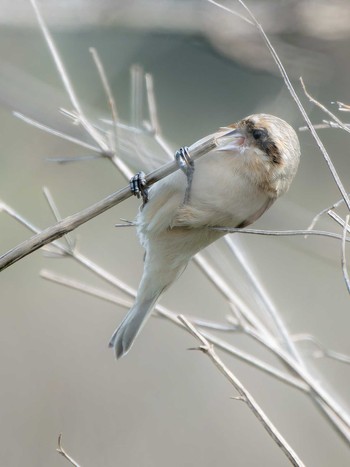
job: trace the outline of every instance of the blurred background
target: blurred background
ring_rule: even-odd
[[[163,319],[151,319],[128,356],[117,363],[107,341],[126,310],[42,279],[38,274],[43,267],[112,292],[101,280],[71,260],[46,258],[38,251],[1,273],[1,300],[0,363],[1,380],[0,429],[0,464],[6,466],[60,466],[68,463],[55,452],[58,433],[63,433],[63,445],[82,466],[191,466],[195,465],[280,466],[289,464],[245,405],[231,399],[234,391],[203,354],[186,350],[197,344],[192,337]],[[64,1],[39,2],[86,113],[94,123],[111,115],[88,47],[97,48],[117,102],[119,116],[130,121],[130,67],[137,63],[153,76],[162,133],[174,148],[191,143],[220,127],[257,112],[274,113],[298,128],[305,123],[285,87],[272,58],[254,27],[203,0]],[[15,110],[67,133],[90,140],[59,113],[59,108],[72,109],[28,1],[0,1],[0,39],[1,199],[41,229],[55,222],[42,192],[43,185],[50,189],[63,217],[78,211],[124,186],[126,181],[108,161],[101,159],[65,164],[53,163],[50,158],[87,156],[90,152],[39,130],[14,117]],[[291,334],[310,332],[327,347],[349,355],[350,301],[340,267],[341,248],[339,241],[322,238],[273,238],[240,236],[241,243]],[[310,92],[335,112],[333,101],[350,102],[349,84],[350,6],[346,0],[333,1],[288,0],[249,2],[284,63],[314,123],[326,118],[304,98],[297,79],[302,75]],[[224,360],[247,387],[307,466],[349,466],[349,447],[304,394],[235,359],[222,355]],[[270,229],[306,228],[316,213],[341,198],[320,153],[308,132],[299,132],[302,154],[300,169],[289,193],[256,223],[256,227]],[[132,198],[73,232],[80,252],[135,288],[142,273],[142,251],[133,229],[116,229],[119,218],[134,219],[139,202]],[[161,303],[178,312],[223,321],[230,308],[194,264],[190,265],[180,279],[163,297]],[[313,345],[298,344],[309,370],[347,411],[349,407],[350,368],[339,361],[312,358]],[[349,136],[340,130],[330,129],[319,132],[347,188],[350,174],[348,155]],[[4,213],[0,213],[1,253],[29,237],[29,232]],[[236,267],[220,246],[209,251],[228,280],[238,284],[243,297],[250,293]],[[224,335],[227,340],[278,367],[279,363],[271,354],[243,335]],[[324,217],[318,227],[342,232],[331,221]],[[240,14],[245,14],[235,1],[225,3]]]

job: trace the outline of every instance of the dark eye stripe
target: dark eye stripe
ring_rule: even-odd
[[[259,140],[267,138],[268,135],[266,130],[264,129],[254,129],[252,132],[252,136],[253,136],[255,140]]]

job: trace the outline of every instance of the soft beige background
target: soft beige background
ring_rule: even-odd
[[[229,398],[234,395],[230,386],[203,355],[185,350],[195,344],[193,338],[162,319],[151,320],[126,359],[116,362],[106,343],[125,310],[40,279],[38,272],[45,267],[111,291],[106,284],[68,259],[47,259],[39,251],[1,273],[0,390],[0,466],[67,466],[55,451],[58,433],[62,432],[64,445],[82,466],[225,466],[288,465],[287,461],[244,405]],[[101,87],[87,48],[96,46],[105,65],[123,119],[129,119],[129,67],[137,62],[154,75],[161,124],[166,138],[176,146],[191,143],[212,130],[257,111],[276,113],[297,127],[304,124],[279,77],[242,66],[219,55],[200,35],[168,34],[166,30],[145,31],[122,27],[80,28],[78,17],[74,28],[55,30],[55,37],[78,92],[92,119],[109,115]],[[39,30],[8,25],[0,28],[1,199],[35,224],[44,227],[54,223],[40,188],[49,187],[64,216],[76,212],[126,184],[107,161],[100,160],[62,165],[46,162],[48,157],[86,155],[86,151],[41,132],[14,118],[11,111],[17,109],[43,122],[76,133],[58,114],[58,107],[71,108]],[[329,239],[243,237],[242,243],[291,332],[311,332],[329,347],[350,354],[349,333],[350,324],[349,299],[340,270],[340,243]],[[305,396],[236,360],[223,356],[307,465],[321,467],[350,465],[349,448]],[[280,229],[306,227],[314,214],[340,197],[321,156],[308,134],[300,133],[303,156],[299,172],[289,194],[272,208],[255,226]],[[113,227],[120,217],[133,218],[139,204],[133,198],[75,231],[80,251],[136,288],[142,269],[142,251],[132,229],[117,230]],[[161,301],[176,311],[223,320],[229,309],[193,264]],[[307,69],[311,92],[329,106],[332,100],[350,101],[348,86],[348,42],[331,43],[323,58],[327,64],[324,74]],[[311,360],[310,347],[303,345],[306,362],[323,385],[349,410],[350,367],[334,361]],[[321,134],[347,187],[349,177],[348,136],[336,130],[325,130]],[[1,252],[28,238],[28,232],[5,214],[0,214]],[[278,365],[268,353],[244,337],[233,335],[230,341]],[[222,265],[231,281],[241,280],[227,258]],[[297,73],[304,74],[297,55],[290,57]],[[324,117],[306,104],[316,122]],[[294,35],[291,40],[303,47],[303,36]],[[322,228],[333,228],[331,222],[323,221]]]

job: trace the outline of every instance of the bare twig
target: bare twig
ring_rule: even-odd
[[[132,302],[122,299],[118,297],[114,294],[109,293],[105,291],[85,284],[79,281],[72,279],[66,277],[50,271],[44,269],[40,272],[40,276],[45,279],[64,286],[90,295],[118,305],[124,308],[128,309],[132,306]]]
[[[350,105],[348,105],[338,101],[337,103],[339,111],[348,112],[350,112]]]
[[[316,224],[319,220],[321,216],[338,207],[344,202],[344,199],[341,199],[339,200],[331,206],[328,207],[319,212],[312,220],[312,221],[308,227],[307,230],[312,230]]]
[[[95,48],[92,47],[89,49],[94,61],[102,83],[102,85],[106,95],[111,112],[113,127],[112,137],[109,138],[110,147],[108,153],[108,155],[115,166],[119,169],[121,173],[125,174],[126,178],[131,178],[133,174],[127,165],[118,157],[120,150],[120,144],[118,131],[119,127],[119,121],[116,103],[111,90],[103,65],[101,60]],[[110,133],[107,134],[111,137]]]
[[[302,333],[304,334],[297,334],[292,336],[294,342],[299,342],[308,341],[313,343],[318,349],[311,354],[315,358],[322,358],[327,357],[338,361],[342,363],[350,364],[350,356],[333,350],[328,348],[312,335]]]
[[[275,230],[253,229],[243,229],[233,228],[219,227],[215,227],[214,230],[220,230],[224,231],[228,233],[238,233],[255,235],[274,236],[308,236],[310,235],[327,237],[342,240],[342,235],[331,232],[326,231],[310,230],[297,230],[299,229],[291,230]],[[346,241],[350,241],[350,240],[347,236]]]
[[[332,210],[329,210],[328,213],[329,217],[330,217],[336,222],[343,228],[344,228],[345,224],[345,222],[337,213]],[[348,225],[347,229],[348,233],[350,231],[350,227]]]
[[[229,8],[224,5],[213,0],[208,0],[208,2],[222,9],[227,12],[236,16],[241,19],[247,23],[251,25],[254,25],[254,23],[248,19],[248,18],[233,10]]]
[[[343,275],[348,292],[350,295],[350,281],[348,272],[347,268],[346,253],[346,247],[345,249],[346,241],[346,236],[348,229],[349,218],[350,216],[348,214],[345,219],[344,227],[343,229],[342,248],[341,263],[342,267]]]
[[[101,154],[100,148],[87,143],[83,141],[52,128],[29,117],[24,115],[20,112],[14,111],[13,115],[28,124],[48,133],[70,142],[78,145],[86,149],[88,149]]]
[[[133,65],[131,68],[131,107],[132,123],[134,127],[139,128],[141,127],[142,120],[143,88],[143,72],[142,68],[138,65]]]
[[[338,127],[349,133],[350,133],[350,128],[345,125],[340,119],[322,104],[309,94],[309,93],[306,89],[303,79],[300,76],[300,81],[304,92],[310,102],[314,103],[317,106],[324,112],[332,118],[336,123]]]
[[[58,446],[56,450],[56,451],[72,464],[72,465],[76,467],[80,467],[78,463],[65,451],[62,445],[62,434],[59,434],[58,441]]]
[[[145,79],[147,99],[148,106],[149,112],[149,116],[152,130],[155,136],[160,135],[161,133],[160,125],[158,117],[157,108],[155,98],[153,78],[151,74],[147,73],[145,75]]]
[[[116,105],[109,83],[102,63],[96,49],[91,46],[89,50],[92,55],[94,61],[96,65],[101,81],[111,109],[112,118],[115,128],[117,128],[118,120],[118,114]]]
[[[324,123],[315,124],[313,125],[315,129],[315,130],[319,129],[323,129],[338,128],[336,129],[343,128],[336,123],[332,121],[329,121],[324,119],[324,120],[321,121]],[[298,128],[300,132],[301,131],[307,131],[310,129],[306,126],[302,126]],[[348,124],[344,124],[344,126],[350,130],[350,125]]]
[[[54,216],[56,221],[59,222],[63,219],[62,218],[60,214],[57,206],[52,196],[50,191],[47,187],[43,187],[43,192]],[[69,234],[68,233],[63,236],[70,250],[74,250],[75,247],[74,242],[71,238]]]
[[[66,91],[77,114],[77,119],[98,145],[103,152],[107,153],[109,149],[107,144],[102,135],[93,127],[85,116],[75,92],[75,91],[58,51],[45,22],[37,5],[36,0],[30,0],[42,32],[58,71]]]
[[[266,312],[277,330],[282,342],[287,351],[289,351],[301,365],[302,361],[299,355],[291,341],[289,334],[277,311],[277,310],[261,283],[256,276],[253,270],[244,256],[240,248],[237,247],[231,236],[226,236],[225,239],[230,250],[234,255],[245,272],[258,295],[264,304]]]
[[[238,393],[240,400],[244,401],[262,425],[269,435],[290,461],[293,466],[304,466],[304,464],[263,411],[252,396],[247,390],[236,376],[229,370],[216,353],[212,345],[208,341],[184,316],[180,315],[179,319],[185,326],[191,334],[201,342],[200,350],[205,353],[219,370],[230,382]]]

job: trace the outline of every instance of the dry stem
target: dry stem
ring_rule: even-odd
[[[60,454],[74,466],[76,467],[80,467],[78,463],[65,451],[62,445],[62,434],[59,434],[58,441],[58,446],[56,450],[59,454]]]
[[[304,466],[304,464],[297,455],[270,420],[252,396],[243,385],[240,381],[225,365],[216,353],[213,347],[203,335],[181,314],[178,318],[183,323],[190,333],[200,341],[201,345],[198,349],[205,353],[219,370],[230,382],[238,393],[239,395],[239,399],[246,403],[249,408],[262,425],[272,439],[280,448],[289,460],[293,466]]]
[[[132,196],[129,186],[127,186],[122,189],[112,194],[91,206],[81,211],[66,218],[54,225],[44,230],[40,233],[25,241],[7,252],[0,257],[0,271],[6,268],[34,251],[72,231],[81,225]],[[213,137],[205,140],[201,140],[188,147],[193,160],[197,159],[216,147],[216,141]],[[146,181],[148,186],[152,185],[157,181],[172,173],[179,168],[175,161],[164,165],[146,176]]]

